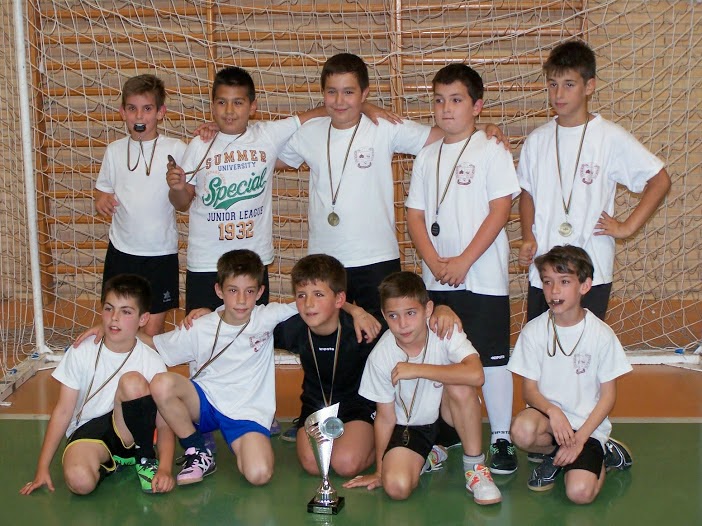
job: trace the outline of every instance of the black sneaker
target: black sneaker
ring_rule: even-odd
[[[299,418],[294,418],[292,422],[291,426],[287,429],[280,435],[280,439],[289,442],[296,442],[297,438]]]
[[[546,491],[552,489],[555,483],[555,480],[562,469],[561,467],[558,467],[553,464],[554,457],[548,455],[532,472],[528,481],[528,489],[535,491]]]
[[[614,469],[625,470],[629,469],[632,465],[633,461],[629,447],[617,440],[610,438],[605,444],[605,451],[604,464],[607,471]]]
[[[518,468],[515,446],[507,440],[503,439],[497,439],[495,443],[491,444],[489,451],[489,469],[494,474],[508,475],[514,473]]]
[[[541,464],[545,459],[549,457],[549,455],[541,453],[529,452],[527,454],[527,460],[532,463]]]

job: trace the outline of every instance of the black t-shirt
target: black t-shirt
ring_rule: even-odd
[[[338,331],[326,336],[319,336],[310,331],[315,351],[324,394],[329,402],[330,393],[332,397],[331,404],[339,402],[345,405],[358,405],[367,406],[372,403],[358,394],[358,392],[366,361],[375,343],[357,342],[352,317],[344,311],[340,311],[341,333],[336,372],[332,394],[332,381],[334,365],[334,352]],[[301,399],[303,405],[308,405],[316,410],[325,406],[317,373],[308,338],[308,328],[299,314],[276,326],[275,333],[275,347],[286,350],[299,355],[304,374]]]

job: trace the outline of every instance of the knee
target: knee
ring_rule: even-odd
[[[594,500],[597,495],[597,484],[590,484],[579,481],[566,483],[566,495],[570,501],[576,504],[588,504],[594,501]]]
[[[261,486],[266,484],[271,480],[273,473],[273,466],[261,463],[247,466],[244,470],[243,475],[249,483],[255,486]]]
[[[444,388],[449,401],[453,404],[459,404],[460,408],[470,404],[478,402],[477,392],[474,387],[465,385],[445,385]]]
[[[79,465],[68,467],[64,467],[64,477],[66,484],[71,492],[78,495],[86,495],[92,492],[96,487],[99,480],[99,474],[94,472],[86,466]]]
[[[406,500],[411,494],[414,488],[410,480],[404,477],[383,477],[383,487],[387,495],[394,500]]]
[[[306,472],[312,475],[319,475],[319,470],[315,459],[312,453],[308,454],[300,453],[298,456],[301,465]]]
[[[153,377],[149,387],[152,397],[157,401],[164,400],[172,390],[173,383],[170,376],[170,373],[157,373]]]
[[[119,381],[117,390],[119,399],[123,400],[132,400],[149,395],[149,383],[140,373],[133,371],[123,374]]]
[[[340,454],[336,456],[333,455],[331,461],[332,467],[337,474],[342,477],[352,477],[364,470],[367,466],[363,465],[363,460],[356,454],[340,451]]]
[[[516,417],[512,423],[510,430],[511,441],[521,449],[527,449],[534,444],[536,436],[536,426],[527,420]]]

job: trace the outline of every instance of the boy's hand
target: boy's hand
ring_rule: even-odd
[[[363,309],[359,307],[352,312],[352,314],[357,341],[359,344],[365,340],[368,343],[373,341],[378,335],[382,327],[380,323],[375,317]]]
[[[101,325],[97,325],[80,334],[77,338],[72,345],[72,347],[77,348],[82,342],[86,340],[91,336],[95,335],[94,343],[99,344],[101,339],[104,337],[104,331]]]
[[[452,309],[444,305],[438,305],[435,308],[429,320],[429,328],[438,335],[440,339],[451,338],[455,326],[459,332],[463,332],[463,329],[461,320]]]
[[[46,471],[37,471],[37,472],[33,481],[27,483],[21,488],[19,493],[23,495],[29,495],[35,490],[45,485],[52,493],[55,489],[49,473],[47,469]]]
[[[418,364],[412,364],[408,362],[398,362],[391,372],[391,378],[393,386],[397,385],[400,380],[415,379],[419,377],[415,367]]]
[[[194,136],[199,136],[203,142],[210,142],[217,134],[220,130],[219,126],[214,122],[210,122],[199,125],[194,132]]]
[[[382,108],[368,102],[364,102],[362,106],[362,111],[375,125],[379,125],[379,120],[382,119],[394,124],[402,123],[402,118],[393,112]]]
[[[550,422],[551,430],[558,445],[562,447],[571,447],[575,445],[575,435],[571,425],[564,413],[559,408],[552,406],[547,412]]]
[[[520,248],[518,258],[518,263],[520,266],[527,267],[532,263],[538,247],[537,243],[534,239],[533,241],[523,241]]]
[[[441,284],[457,287],[461,284],[465,282],[465,278],[470,267],[470,266],[460,255],[455,257],[445,258],[439,258],[439,261],[444,264],[443,269],[439,271],[439,275],[437,278]]]
[[[509,137],[504,134],[500,128],[493,124],[490,123],[485,126],[485,132],[488,139],[494,138],[497,140],[498,144],[502,144],[506,151],[510,151],[511,147],[509,141]]]
[[[566,466],[572,464],[577,458],[583,450],[584,442],[579,439],[577,433],[575,435],[575,442],[573,446],[560,446],[554,458],[554,466]]]
[[[595,226],[594,235],[599,236],[608,235],[616,239],[625,239],[630,237],[631,233],[627,227],[626,229],[626,223],[622,223],[612,217],[604,211],[603,211],[598,221]]]
[[[95,203],[95,210],[102,216],[109,218],[111,218],[116,210],[116,208],[119,204],[113,193],[108,193],[97,190],[97,195]]]
[[[152,481],[152,489],[154,493],[166,493],[171,492],[175,485],[175,480],[170,471],[159,467],[157,472]]]
[[[169,155],[169,161],[167,165],[168,171],[167,169],[166,177],[167,183],[170,189],[180,192],[186,188],[186,175],[184,170],[178,166],[172,156]]]
[[[189,330],[193,325],[194,320],[195,320],[212,312],[209,308],[199,308],[191,310],[185,318],[181,321],[180,327]]]
[[[376,489],[374,488],[382,487],[382,480],[380,472],[376,472],[368,475],[359,475],[350,480],[343,484],[343,488],[365,487],[369,490]]]

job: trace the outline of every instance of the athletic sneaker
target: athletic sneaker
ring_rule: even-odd
[[[212,455],[208,449],[202,450],[191,447],[185,451],[183,456],[176,462],[184,465],[176,479],[178,485],[186,485],[201,482],[205,476],[209,475],[216,471],[216,464]]]
[[[292,420],[292,425],[281,434],[280,438],[285,441],[292,442],[296,442],[297,438],[299,417]]]
[[[497,439],[495,443],[491,444],[489,451],[489,469],[494,474],[508,475],[516,471],[518,466],[515,446],[510,441],[503,439]]]
[[[448,458],[448,454],[445,447],[438,445],[434,445],[428,456],[422,469],[422,474],[428,472],[438,471],[444,468],[443,462]]]
[[[154,458],[142,458],[139,462],[135,464],[135,469],[143,492],[148,493],[153,493],[152,484],[153,479],[158,470],[159,464],[158,460]]]
[[[275,436],[280,434],[281,432],[281,426],[279,421],[275,418],[274,418],[270,427],[269,431],[271,436]]]
[[[469,470],[465,472],[466,486],[467,490],[473,494],[474,500],[478,505],[486,505],[499,503],[501,500],[501,492],[494,483],[488,467],[480,464],[476,464],[473,470]]]
[[[127,467],[135,466],[137,460],[133,457],[121,457],[113,454],[113,459],[115,463],[116,467],[116,472],[120,471]]]
[[[610,438],[605,444],[605,451],[604,464],[607,471],[614,469],[625,470],[629,469],[632,465],[633,461],[629,447],[617,440]]]
[[[549,457],[549,455],[547,454],[531,452],[527,452],[527,460],[532,463],[536,463],[538,464],[542,463],[545,459]]]
[[[554,457],[546,455],[542,462],[533,470],[528,481],[528,488],[534,491],[546,491],[552,489],[555,483],[555,481],[562,468],[554,465],[553,463]]]

